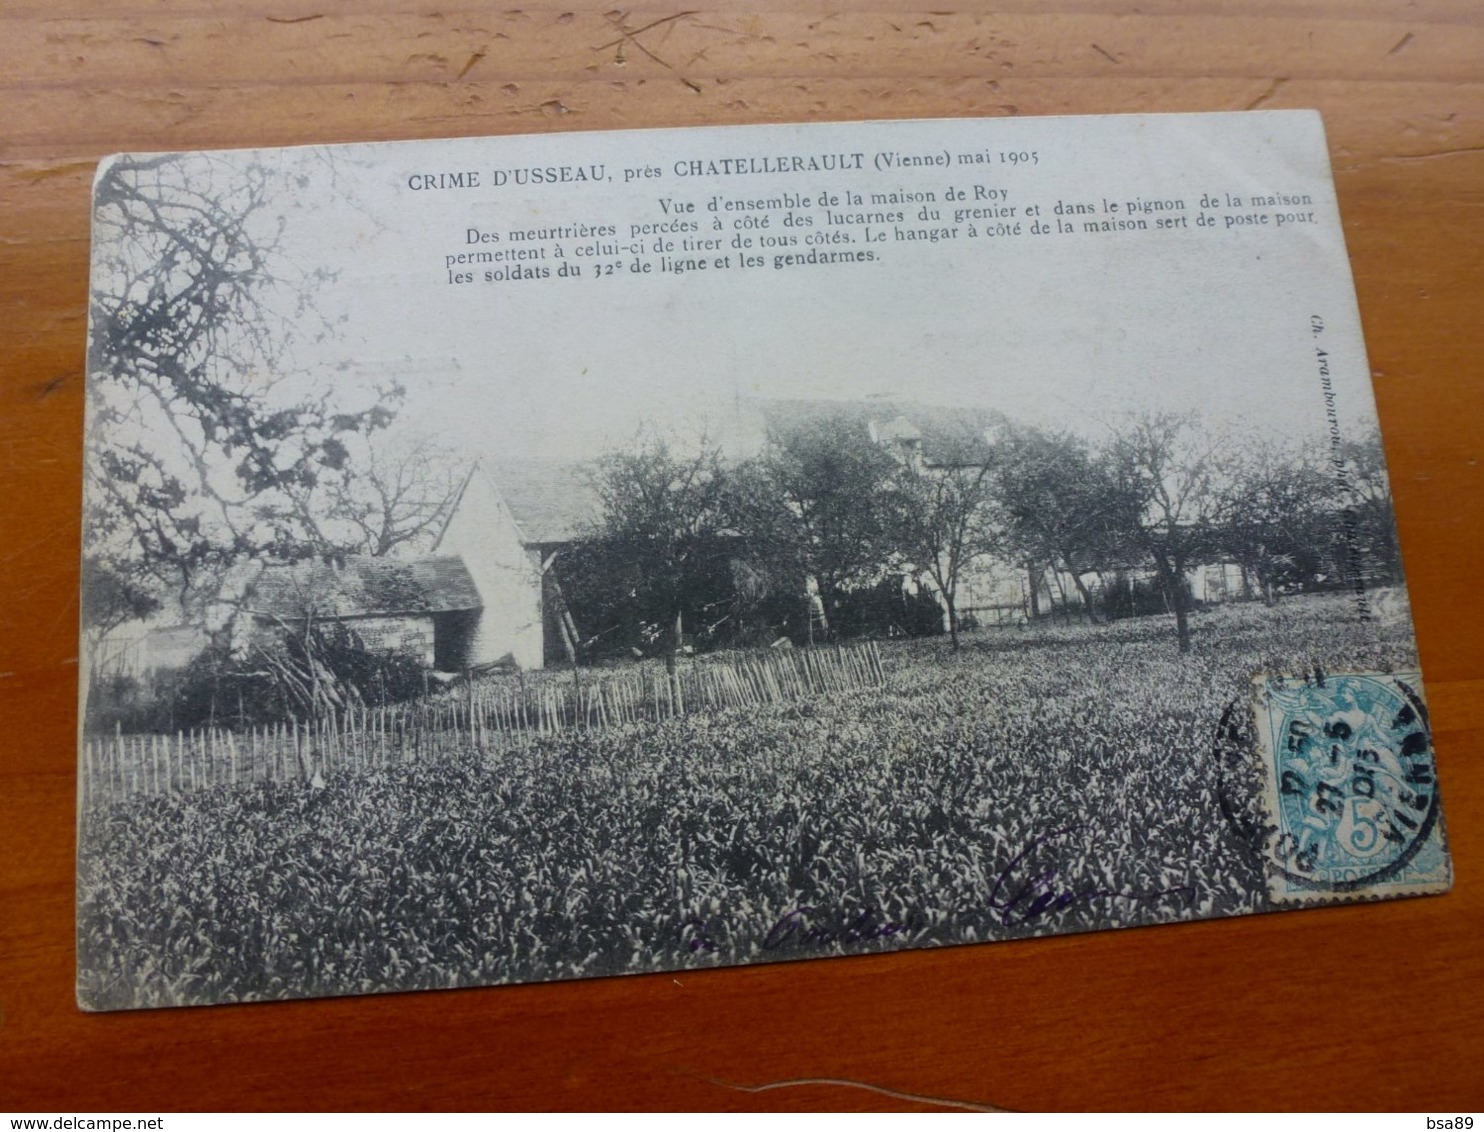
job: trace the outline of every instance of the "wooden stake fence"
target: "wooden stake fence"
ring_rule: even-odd
[[[456,692],[408,704],[351,708],[311,721],[296,720],[235,730],[215,728],[160,734],[115,735],[85,740],[80,759],[82,806],[106,804],[138,795],[161,795],[265,781],[304,780],[338,771],[386,767],[469,748],[488,750],[525,736],[659,721],[702,710],[738,709],[798,701],[821,694],[882,686],[886,676],[874,642],[859,645],[702,658],[682,664],[674,679],[652,665],[612,670],[579,670],[575,680],[563,674],[475,679]]]

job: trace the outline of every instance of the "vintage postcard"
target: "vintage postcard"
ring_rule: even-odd
[[[94,197],[84,542],[77,914],[79,1003],[100,1010],[551,980],[970,943],[1445,891],[1451,875],[1432,745],[1365,350],[1320,117],[1307,112],[715,128],[117,157],[99,166]]]

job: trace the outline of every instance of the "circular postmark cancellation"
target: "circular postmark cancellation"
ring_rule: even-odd
[[[1259,677],[1254,714],[1263,763],[1267,835],[1265,848],[1270,894],[1276,901],[1304,901],[1335,895],[1395,895],[1446,890],[1450,882],[1447,854],[1442,842],[1436,772],[1426,712],[1416,674],[1313,673],[1302,677]]]

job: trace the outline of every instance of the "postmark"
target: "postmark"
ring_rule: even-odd
[[[1257,678],[1256,722],[1263,764],[1268,834],[1265,847],[1269,894],[1275,902],[1309,902],[1327,899],[1446,891],[1452,881],[1441,828],[1436,765],[1417,674],[1314,673],[1301,677],[1286,676]]]

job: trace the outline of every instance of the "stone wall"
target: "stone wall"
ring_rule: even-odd
[[[427,667],[433,667],[435,637],[433,614],[413,614],[346,618],[342,623],[359,636],[366,648],[374,652],[397,652],[411,655]],[[253,618],[248,639],[255,643],[272,646],[281,643],[284,630],[275,623]]]

